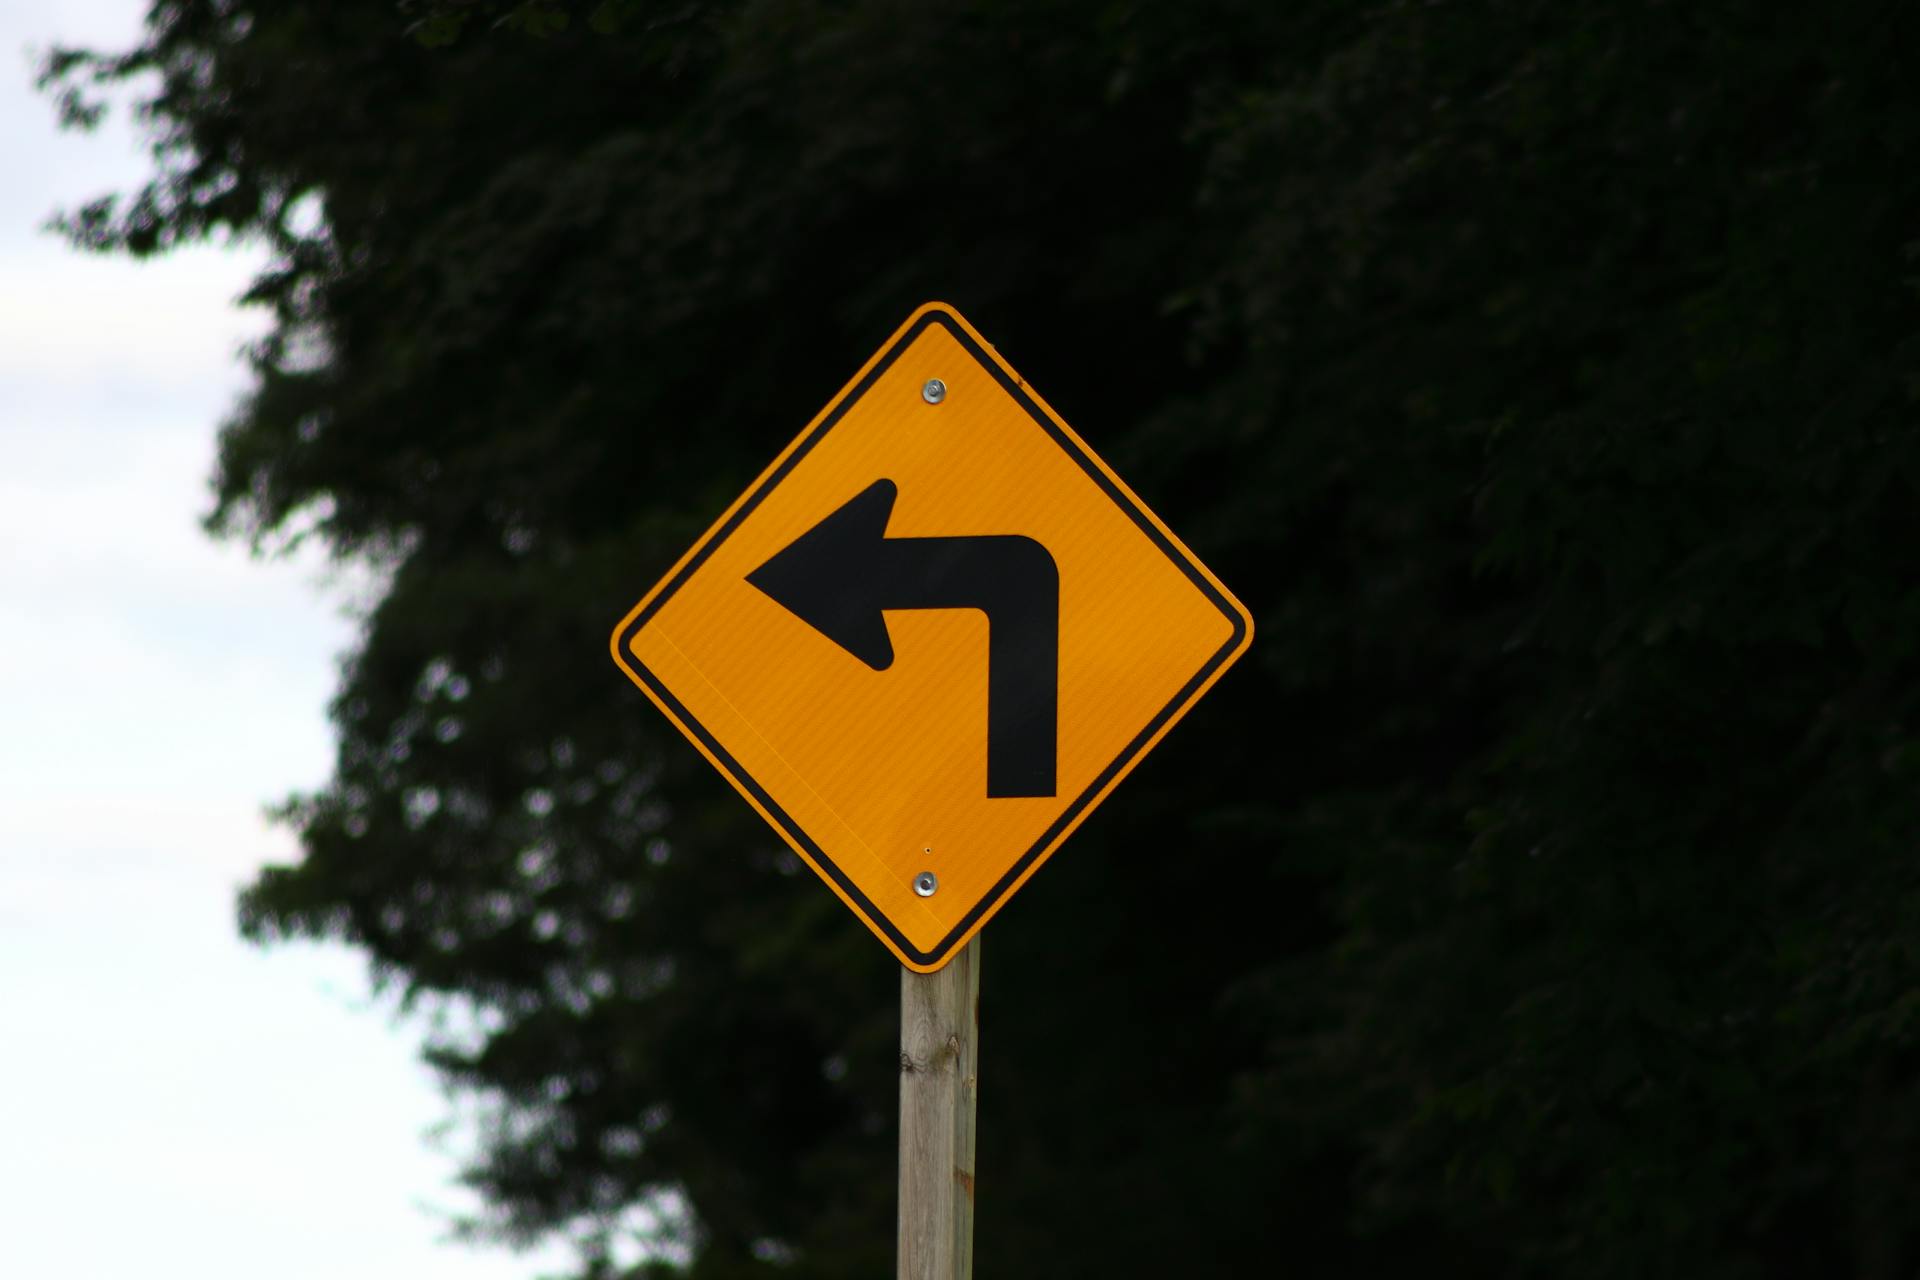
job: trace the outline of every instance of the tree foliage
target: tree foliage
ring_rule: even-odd
[[[1920,113],[1904,53],[1920,36],[1911,7],[1858,0],[1792,14],[1742,5],[1035,1],[647,3],[157,0],[135,51],[53,54],[44,80],[83,125],[101,87],[133,95],[157,138],[153,183],[64,217],[83,246],[142,254],[215,233],[263,238],[276,255],[249,295],[279,322],[253,355],[254,391],[223,431],[212,528],[261,543],[302,530],[389,573],[332,708],[341,746],[332,783],[285,806],[305,856],[262,875],[240,904],[249,935],[344,937],[407,991],[480,1011],[429,1055],[494,1108],[473,1177],[507,1235],[581,1231],[589,1271],[635,1205],[684,1205],[695,1274],[884,1275],[892,1246],[893,964],[602,658],[607,628],[917,301],[942,296],[975,320],[1256,611],[1254,652],[988,931],[979,1246],[982,1274],[1225,1275],[1421,1267],[1477,1275],[1896,1276],[1919,1264],[1920,774],[1915,642],[1919,641]]]

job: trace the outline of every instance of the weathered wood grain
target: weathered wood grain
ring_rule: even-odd
[[[980,936],[976,936],[961,953],[935,974],[920,974],[902,968],[900,1083],[900,1154],[897,1274],[900,1280],[970,1280],[974,1191]]]

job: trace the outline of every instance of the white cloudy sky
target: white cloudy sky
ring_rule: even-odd
[[[256,261],[250,252],[207,249],[148,264],[82,258],[37,229],[51,208],[137,180],[144,162],[125,121],[89,138],[56,133],[50,106],[31,91],[31,51],[54,41],[122,46],[136,36],[140,0],[0,0],[0,518],[0,1277],[358,1280],[529,1277],[555,1266],[557,1253],[522,1256],[446,1243],[448,1213],[471,1205],[452,1181],[456,1159],[424,1141],[448,1108],[414,1054],[419,1033],[369,997],[358,959],[338,948],[252,950],[233,933],[233,893],[261,863],[291,857],[290,837],[262,821],[263,804],[325,778],[331,749],[323,708],[353,627],[316,561],[260,563],[199,533],[217,424],[244,381],[235,350],[261,323],[231,306]]]

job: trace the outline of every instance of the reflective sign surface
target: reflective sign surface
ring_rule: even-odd
[[[910,969],[934,971],[969,939],[1252,640],[1247,612],[951,308],[931,303],[917,311],[613,632],[613,658]]]

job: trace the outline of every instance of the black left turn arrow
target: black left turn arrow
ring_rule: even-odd
[[[1058,574],[1052,554],[1035,539],[1018,535],[888,538],[884,534],[898,493],[895,482],[881,478],[855,496],[748,575],[746,580],[874,671],[886,671],[895,659],[884,610],[980,608],[988,617],[987,795],[990,799],[1056,795],[1059,601]]]

